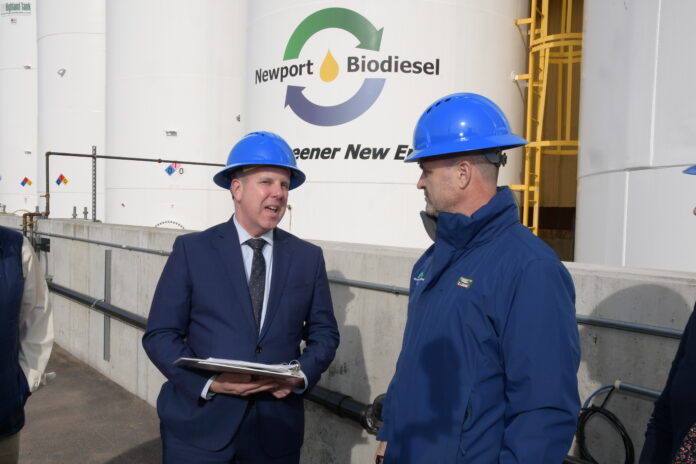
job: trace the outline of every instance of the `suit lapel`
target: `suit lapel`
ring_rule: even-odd
[[[273,320],[278,311],[280,299],[282,295],[289,272],[291,261],[291,250],[288,245],[288,234],[280,229],[276,228],[274,232],[273,257],[273,267],[269,300],[266,309],[266,315],[259,339],[262,339],[268,331]]]
[[[218,256],[222,261],[227,272],[228,276],[228,280],[237,298],[235,302],[231,302],[233,306],[238,306],[240,311],[244,316],[248,323],[251,330],[256,331],[256,324],[254,319],[252,306],[247,283],[238,235],[232,219],[226,223],[221,225],[215,238],[213,245],[218,251]]]

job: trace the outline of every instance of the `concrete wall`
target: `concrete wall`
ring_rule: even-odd
[[[696,274],[691,273],[645,270],[573,263],[566,263],[574,279],[577,294],[576,309],[578,314],[639,323],[683,330],[696,298]],[[617,379],[658,390],[662,389],[678,345],[678,340],[580,325],[582,359],[578,377],[582,402],[599,387],[613,383]],[[634,443],[637,456],[641,452],[646,424],[652,411],[652,402],[641,397],[616,393],[608,403],[608,409],[615,413],[625,426]],[[599,463],[624,463],[624,454],[619,435],[600,419],[591,419],[587,428],[589,449]]]
[[[387,389],[400,347],[405,320],[407,297],[369,290],[332,284],[331,289],[342,339],[336,359],[320,382],[324,387],[342,392],[366,404]],[[683,328],[696,298],[696,274],[631,269],[567,263],[577,287],[577,313],[678,329]],[[104,316],[58,296],[53,296],[57,342],[128,390],[154,405],[163,377],[149,362],[140,345],[140,331],[115,321],[111,321],[111,358],[109,362],[102,360]],[[598,388],[619,379],[655,389],[662,388],[678,343],[674,340],[580,325],[583,359],[579,373],[580,394],[582,401]],[[328,272],[332,276],[407,287],[411,268],[421,250],[320,242],[325,254]],[[374,438],[352,423],[328,413],[315,404],[307,402],[306,438],[302,462],[319,464],[370,462],[375,446]],[[104,294],[104,247],[63,239],[51,238],[51,252],[44,259],[55,282],[99,298]],[[154,289],[166,258],[113,248],[112,255],[112,303],[143,316],[147,315]],[[170,250],[174,239],[181,231],[102,224],[79,220],[52,220],[39,222],[38,230],[148,248]],[[641,451],[645,426],[653,404],[637,396],[615,394],[607,405],[623,422],[635,443],[636,453]],[[620,438],[599,420],[593,420],[588,428],[590,448],[599,462],[623,462]],[[18,225],[16,216],[0,215],[0,225]]]

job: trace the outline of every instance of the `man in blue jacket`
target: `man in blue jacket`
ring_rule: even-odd
[[[206,230],[178,237],[160,279],[153,300],[143,344],[148,356],[167,378],[157,400],[165,463],[201,463],[298,464],[304,431],[303,392],[314,386],[333,359],[339,339],[322,252],[320,248],[277,228],[286,210],[289,191],[303,183],[305,176],[297,167],[292,150],[282,138],[269,132],[254,132],[241,139],[231,150],[226,167],[214,177],[215,184],[231,191],[236,211],[229,221]],[[255,378],[245,374],[225,373],[211,376],[210,372],[173,365],[179,357],[222,358],[273,364],[298,362],[304,379],[275,380],[267,377]]]
[[[444,97],[429,107],[419,120],[414,133],[414,151],[405,161],[419,163],[422,173],[417,188],[424,190],[427,216],[435,221],[434,243],[413,267],[407,320],[401,353],[387,394],[383,415],[384,424],[379,433],[378,462],[383,454],[385,463],[503,463],[560,464],[570,447],[575,430],[579,404],[576,375],[580,353],[574,306],[574,288],[571,277],[554,252],[518,221],[518,208],[509,187],[497,187],[498,167],[507,160],[503,150],[524,145],[527,141],[511,133],[505,114],[491,101],[477,94],[460,93]]]

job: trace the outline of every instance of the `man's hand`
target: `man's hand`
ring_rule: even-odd
[[[379,443],[378,441],[378,446],[375,457],[375,463],[377,464],[381,464],[383,461],[387,446],[387,442],[385,441],[380,441]]]
[[[210,386],[210,391],[220,394],[236,395],[241,396],[245,396],[264,391],[272,390],[277,387],[277,382],[273,379],[265,377],[255,378],[248,374],[231,373],[226,372],[218,375],[213,381]]]
[[[274,397],[280,399],[285,397],[292,392],[295,388],[302,388],[304,385],[304,379],[298,378],[288,378],[286,379],[274,379],[275,385],[271,391]]]

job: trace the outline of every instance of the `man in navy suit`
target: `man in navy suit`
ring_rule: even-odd
[[[312,388],[334,358],[339,339],[322,252],[319,248],[276,227],[285,213],[289,191],[303,183],[306,176],[297,168],[292,150],[282,138],[269,132],[255,132],[244,137],[231,149],[226,168],[213,178],[216,184],[231,191],[236,211],[229,221],[206,230],[178,237],[163,271],[154,296],[143,344],[149,357],[166,378],[157,402],[165,463],[253,463],[298,464],[304,431],[304,415],[302,393]],[[274,364],[299,361],[304,379],[281,380],[233,373],[218,374],[172,365],[178,357],[223,358]]]

